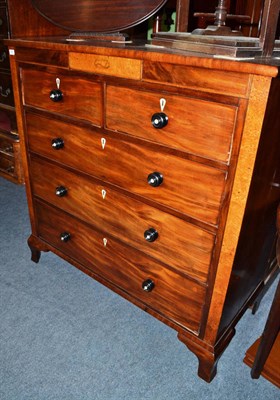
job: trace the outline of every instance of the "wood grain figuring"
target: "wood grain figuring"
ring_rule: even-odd
[[[245,125],[243,132],[242,145],[240,151],[232,192],[231,201],[228,214],[220,256],[218,268],[215,281],[215,291],[212,297],[207,324],[207,329],[205,335],[205,340],[210,343],[214,343],[217,335],[217,328],[219,325],[228,284],[230,276],[241,227],[255,161],[268,95],[271,81],[269,78],[258,76],[253,77]]]
[[[202,308],[204,301],[205,289],[163,267],[150,259],[112,239],[108,235],[106,246],[104,246],[104,235],[93,230],[61,211],[57,211],[46,205],[38,203],[36,209],[39,227],[39,236],[47,242],[72,258],[101,275],[154,309],[166,315],[178,323],[193,331],[198,332],[200,323]],[[142,288],[142,282],[149,278],[155,281],[155,289],[149,293],[144,292]],[[70,233],[71,239],[65,243],[61,241],[60,234],[66,231]]]
[[[254,63],[252,62],[237,62],[234,60],[219,59],[211,57],[206,57],[202,55],[195,56],[187,52],[177,53],[170,52],[166,49],[158,53],[156,47],[153,51],[149,51],[149,46],[121,47],[117,44],[110,43],[109,45],[105,43],[88,43],[82,42],[81,46],[76,42],[70,42],[64,37],[43,37],[37,37],[36,40],[27,38],[22,38],[19,40],[11,39],[5,43],[12,47],[22,47],[36,49],[44,49],[60,51],[68,51],[72,53],[91,54],[95,54],[116,57],[151,61],[154,62],[171,64],[173,65],[193,67],[201,69],[206,69],[205,74],[214,70],[220,70],[224,72],[248,74],[253,74],[270,77],[275,77],[278,73],[278,67],[271,65]]]
[[[175,65],[164,63],[144,61],[143,66],[143,80],[153,81],[157,81],[178,86],[199,89],[205,91],[241,97],[247,97],[248,85],[250,81],[250,78],[248,74],[238,73],[231,73],[230,78],[227,73],[222,70],[215,69],[208,71],[202,68],[196,68],[185,66]]]
[[[170,147],[216,160],[228,163],[230,158],[237,108],[232,106],[199,100],[181,96],[173,96],[166,93],[158,92],[149,92],[108,85],[106,93],[106,128],[128,133],[142,138],[166,145]],[[168,115],[168,125],[161,129],[157,129],[152,126],[151,119],[153,114],[161,111],[160,104],[160,98],[166,99],[166,105],[163,112]]]
[[[122,187],[129,191],[150,199],[159,204],[163,204],[205,222],[214,224],[218,224],[219,211],[225,188],[225,172],[168,154],[162,154],[158,151],[123,140],[118,135],[110,136],[101,134],[97,132],[71,125],[62,122],[28,114],[27,119],[28,138],[30,150],[94,176]],[[151,187],[147,182],[148,175],[156,170],[164,175],[163,184],[158,187]],[[52,139],[61,137],[65,143],[64,148],[60,150],[54,150],[51,145]],[[102,149],[101,139],[106,139],[105,150]],[[83,154],[82,159],[79,154]]]
[[[18,48],[16,56],[18,61],[22,60],[26,63],[30,63],[46,65],[46,64],[51,65],[62,67],[68,67],[68,52],[49,51],[45,50],[38,51],[30,49]]]
[[[82,71],[90,72],[94,74],[101,74],[108,75],[130,79],[140,80],[142,75],[142,62],[141,60],[109,56],[93,54],[87,54],[75,53],[69,52],[69,63],[70,69]]]
[[[23,100],[24,104],[48,110],[57,113],[79,118],[88,121],[97,126],[101,126],[102,120],[102,97],[101,84],[82,78],[75,79],[77,84],[73,85],[73,78],[60,72],[51,73],[28,69],[22,70]],[[63,94],[63,100],[58,102],[53,102],[50,98],[50,91],[57,88],[56,79],[60,78],[60,89]]]
[[[22,184],[24,183],[24,177],[23,170],[21,153],[20,144],[18,140],[13,143],[13,147],[15,164],[15,174],[17,181],[17,183]]]
[[[97,184],[90,180],[35,158],[31,163],[30,168],[33,184],[33,191],[35,195],[79,218],[101,230],[161,261],[197,280],[205,283],[207,279],[215,236],[191,225],[182,220],[115,191],[105,185]],[[144,240],[144,232],[151,227],[157,230],[159,237],[155,242],[151,243]],[[55,195],[56,188],[61,185],[67,188],[67,196],[59,197]],[[105,189],[104,199],[102,193]]]
[[[238,259],[239,250],[248,246],[248,235],[241,235],[251,209],[256,219],[270,219],[276,208],[270,207],[270,199],[279,200],[278,183],[279,158],[270,145],[278,143],[279,123],[279,86],[272,84],[267,103],[270,80],[279,73],[276,67],[261,64],[224,60],[164,50],[136,44],[120,46],[112,43],[77,43],[53,37],[46,39],[8,41],[15,53],[11,60],[20,135],[23,143],[27,193],[32,231],[28,242],[33,262],[38,262],[42,251],[52,251],[176,330],[179,337],[199,358],[199,376],[209,382],[215,376],[218,360],[234,335],[236,323],[260,293],[266,282],[270,282],[267,251],[245,264]],[[259,213],[251,205],[251,190],[260,173],[273,196],[262,196],[263,191],[256,193],[255,207],[267,201],[267,212]],[[167,99],[168,125],[161,130],[152,131],[151,114],[160,111],[160,97]],[[48,101],[57,77],[61,79],[63,102],[56,104]],[[158,188],[148,185],[148,175],[157,171],[164,177]],[[153,243],[144,241],[143,230],[156,227],[159,235]],[[103,70],[94,70],[91,60],[109,58],[110,62],[103,64]],[[141,289],[145,279],[153,280],[155,287],[149,294]],[[74,54],[79,70],[67,65],[67,53]],[[249,244],[258,242],[260,234],[249,228]],[[55,194],[56,186],[67,186],[67,195],[60,198]],[[53,148],[52,140],[62,138],[64,146],[60,149]],[[70,240],[64,243],[59,236],[64,232],[70,232]],[[135,60],[136,71],[126,73],[131,60]],[[239,280],[238,290],[234,291],[235,274]],[[267,151],[272,161],[263,162]],[[140,66],[144,62],[144,82]],[[106,75],[104,65],[111,68]]]

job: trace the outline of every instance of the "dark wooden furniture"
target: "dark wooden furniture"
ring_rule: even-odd
[[[247,350],[244,362],[252,368],[251,373],[252,378],[258,379],[261,375],[280,388],[280,309],[280,281],[279,281],[271,307],[264,331],[261,337]],[[279,205],[277,216],[278,235],[277,246],[277,254],[278,264],[280,268],[280,207]]]
[[[40,25],[40,18],[29,3],[31,17],[26,14],[26,20],[35,22],[25,37],[17,31],[18,39],[8,40],[20,136],[23,147],[26,184],[32,231],[28,241],[33,261],[38,262],[42,251],[52,251],[177,331],[178,337],[199,359],[199,376],[209,382],[215,377],[218,360],[234,335],[236,324],[248,307],[252,305],[276,271],[275,250],[275,214],[279,198],[279,124],[280,84],[277,67],[258,63],[237,62],[155,48],[145,44],[113,43],[89,40],[78,42],[61,34],[61,28],[52,27],[51,37],[46,37],[48,20]],[[18,11],[24,0],[15,8],[17,0],[9,2],[12,27],[17,25]],[[42,37],[33,38],[37,26],[41,26]]]
[[[252,378],[258,379],[261,375],[275,385],[280,388],[280,335],[279,331],[280,327],[279,319],[280,301],[280,282],[279,282],[267,321],[263,334],[247,351],[244,361],[249,367],[252,367],[251,374]]]
[[[191,32],[180,31],[172,32],[157,32],[152,35],[152,43],[157,46],[162,46],[180,50],[184,50],[201,53],[205,53],[217,56],[221,56],[243,58],[252,58],[261,57],[265,58],[273,56],[279,58],[280,50],[280,40],[275,40],[278,33],[279,35],[279,20],[280,0],[265,0],[262,7],[261,23],[258,37],[251,38],[243,37],[241,31],[232,31],[231,27],[226,25],[226,18],[231,1],[227,0],[219,0],[216,7],[214,23],[208,26],[204,29],[196,29]],[[195,13],[194,15],[209,17],[209,13]],[[244,19],[244,16],[238,16],[239,20]],[[211,16],[214,16],[212,11]]]
[[[19,144],[19,138],[17,133],[16,118],[14,106],[13,91],[10,71],[8,50],[2,41],[6,38],[10,37],[9,26],[9,19],[6,2],[5,0],[0,0],[0,176],[17,183],[23,183],[23,175],[21,163],[21,158]]]

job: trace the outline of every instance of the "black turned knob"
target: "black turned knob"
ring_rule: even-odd
[[[168,123],[168,117],[165,113],[161,112],[160,113],[156,113],[152,115],[151,121],[154,128],[159,129],[164,128]]]
[[[56,138],[52,140],[52,148],[56,150],[62,149],[64,146],[64,142],[62,138]]]
[[[50,91],[50,96],[49,94],[50,99],[54,102],[58,102],[62,100],[63,98],[63,94],[61,90],[59,89],[55,89]]]
[[[158,233],[154,228],[150,228],[144,232],[144,237],[146,241],[150,242],[154,242],[158,237]]]
[[[150,174],[149,173],[147,180],[149,185],[155,187],[157,187],[161,185],[163,181],[163,175],[159,172],[154,172]]]
[[[55,192],[56,196],[61,197],[65,196],[67,193],[67,188],[64,187],[64,186],[60,186],[56,188]]]
[[[145,280],[142,284],[142,289],[147,292],[151,292],[154,288],[155,286],[154,282],[150,279]]]
[[[61,241],[66,242],[68,242],[69,241],[71,237],[70,233],[66,232],[62,232],[64,233],[61,233],[60,237]]]

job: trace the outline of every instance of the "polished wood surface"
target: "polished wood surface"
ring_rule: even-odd
[[[53,160],[84,172],[101,179],[170,209],[178,210],[190,217],[213,224],[218,224],[218,214],[221,204],[223,192],[225,185],[225,172],[211,167],[188,160],[166,152],[159,152],[157,148],[129,141],[123,136],[117,136],[113,133],[106,132],[106,136],[101,132],[84,127],[75,126],[56,120],[50,120],[43,117],[39,117],[29,113],[27,117],[27,124],[29,135],[28,139],[30,151],[35,152]],[[148,175],[158,170],[164,177],[164,183],[156,188],[149,185],[147,181]],[[63,148],[57,151],[52,148],[51,143],[57,137],[63,139],[65,144]],[[207,186],[208,181],[212,183],[212,187]],[[85,146],[90,150],[85,152]],[[84,154],[82,160],[80,154]],[[106,148],[103,149],[102,142]],[[207,205],[204,204],[207,198]]]
[[[190,153],[227,163],[230,157],[231,146],[234,132],[237,107],[199,99],[177,95],[171,96],[163,92],[159,91],[148,92],[109,85],[106,92],[107,105],[106,110],[106,125],[108,129],[123,132],[177,149]],[[152,115],[161,111],[160,103],[162,98],[166,102],[164,110],[168,117],[168,122],[167,126],[160,130],[154,128],[151,123]],[[123,97],[130,105],[129,109],[125,103],[118,101]],[[177,134],[180,129],[180,135]]]
[[[81,77],[77,85],[73,86],[73,78],[62,71],[58,74],[55,70],[51,73],[37,70],[25,69],[22,76],[25,88],[24,95],[24,104],[29,105],[33,105],[60,114],[76,117],[88,121],[97,126],[101,126],[102,116],[102,107],[101,84]],[[49,97],[50,91],[59,87],[63,94],[63,101],[59,102],[52,102]],[[59,84],[56,82],[59,78]]]
[[[198,333],[200,324],[205,295],[205,289],[191,281],[165,268],[151,259],[129,247],[125,247],[121,241],[113,239],[109,233],[104,237],[104,232],[95,231],[87,225],[72,217],[44,204],[36,203],[36,213],[38,220],[38,236],[51,245],[94,272],[104,277],[115,284],[158,312],[162,313],[178,323]],[[147,294],[142,288],[142,284],[147,278],[152,278],[156,289]],[[71,236],[70,240],[65,243],[61,241],[60,236],[64,232],[69,232]]]
[[[69,65],[71,69],[100,74],[110,75],[128,79],[134,79],[138,80],[141,79],[142,67],[142,62],[136,59],[116,57],[110,56],[91,54],[85,54],[81,55],[80,53],[71,52],[69,55]]]
[[[243,63],[162,51],[151,51],[147,48],[69,44],[60,40],[21,40],[8,42],[16,54],[10,57],[21,136],[24,140],[27,189],[32,231],[29,241],[33,261],[38,262],[41,251],[52,251],[86,272],[175,329],[180,340],[197,355],[199,362],[199,375],[208,382],[215,377],[218,360],[233,336],[236,323],[260,292],[269,275],[266,265],[259,261],[270,255],[270,249],[246,269],[246,274],[239,276],[239,291],[229,299],[235,288],[234,276],[239,267],[236,256],[246,212],[251,182],[256,179],[261,160],[257,155],[258,151],[266,142],[266,138],[274,140],[279,118],[260,136],[265,113],[271,113],[267,108],[267,99],[275,94],[270,91],[271,78],[277,75],[277,68],[253,63]],[[126,79],[118,75],[118,68],[111,68],[111,74],[74,68],[67,61],[67,53],[91,54],[114,57],[119,66],[119,58],[139,60],[144,67],[139,77]],[[150,127],[151,115],[160,109],[159,100],[166,97],[170,118],[167,126],[156,133]],[[48,98],[57,77],[61,77],[61,91],[66,78],[65,99],[55,104]],[[143,231],[146,226],[159,228],[159,238],[151,243],[143,242]],[[148,184],[146,176],[155,171],[162,173],[164,178],[161,185],[153,187]],[[183,68],[191,72],[190,79],[181,79],[179,73],[168,79],[167,71]],[[70,191],[65,197],[59,198],[54,194],[57,185],[65,185]],[[146,278],[155,282],[155,288],[148,293],[140,287]],[[31,79],[42,75],[41,85],[33,97]],[[97,119],[91,120],[91,112],[83,112],[91,106],[90,95],[97,108]],[[277,164],[274,157],[264,176],[265,182],[271,182],[271,171]],[[54,137],[64,139],[64,147],[58,150],[51,148]],[[79,97],[79,84],[84,81],[96,89],[97,95],[88,89],[85,83]],[[70,231],[70,241],[61,240],[60,234]],[[221,143],[211,145],[214,135]],[[207,78],[204,89],[202,70]],[[258,236],[255,231],[251,231],[252,240]],[[238,75],[241,83],[233,87]],[[269,211],[269,215],[275,212],[273,204]],[[39,62],[39,54],[47,56]],[[134,129],[131,121],[136,114]],[[242,237],[242,247],[247,241]],[[201,122],[204,117],[205,130]],[[256,203],[261,202],[257,194]],[[248,286],[247,275],[251,276]],[[226,117],[223,125],[222,116]]]
[[[33,186],[35,195],[73,215],[93,225],[96,229],[109,231],[111,235],[122,239],[122,241],[167,264],[172,268],[184,273],[201,282],[206,282],[214,244],[215,236],[200,229],[182,220],[120,193],[109,186],[104,182],[97,182],[45,162],[37,157],[31,163],[30,169],[32,176]],[[159,237],[153,244],[144,240],[144,232],[151,227],[157,230]],[[67,195],[63,197],[55,196],[56,188],[62,185],[67,188]],[[183,237],[179,232],[184,232]]]
[[[231,71],[231,78],[221,67],[207,69],[207,71],[202,67],[197,69],[198,65],[194,65],[196,68],[185,66],[170,64],[163,60],[160,62],[156,62],[144,61],[143,70],[143,76],[144,80],[163,83],[191,88],[196,90],[199,89],[203,92],[218,93],[233,96],[247,97],[250,82],[249,80],[249,76],[239,71],[235,72]],[[218,80],[219,85],[215,84]]]

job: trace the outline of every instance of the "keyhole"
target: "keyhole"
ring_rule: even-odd
[[[106,139],[105,138],[101,138],[101,143],[103,151],[104,150],[106,145]]]
[[[163,112],[166,105],[166,99],[162,98],[160,100],[160,104],[161,112]]]

